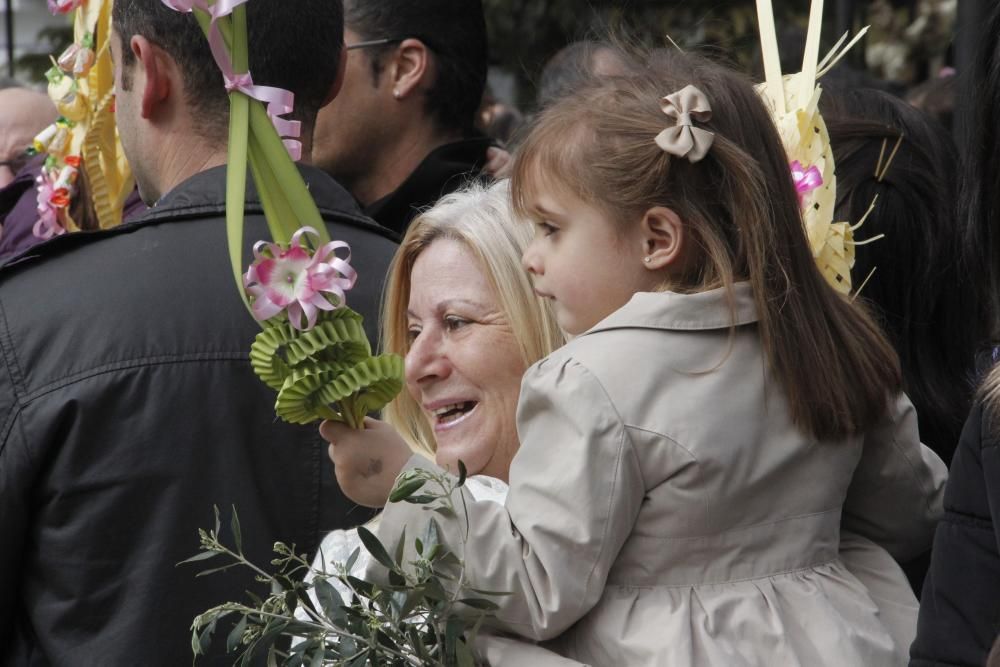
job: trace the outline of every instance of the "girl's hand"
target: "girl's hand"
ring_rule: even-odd
[[[371,507],[384,507],[396,478],[412,455],[412,451],[391,425],[366,417],[364,430],[354,429],[340,422],[323,421],[319,430],[322,437],[330,443],[329,455],[334,464],[337,481],[344,493],[352,500],[360,505]]]

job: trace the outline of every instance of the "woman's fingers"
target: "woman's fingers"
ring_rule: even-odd
[[[366,419],[364,430],[354,429],[338,422],[326,421],[321,424],[319,430],[322,437],[330,443],[328,453],[335,467],[335,474],[339,485],[348,497],[359,504],[371,507],[382,507],[386,502],[397,476],[411,455],[410,449],[391,426],[373,419]]]

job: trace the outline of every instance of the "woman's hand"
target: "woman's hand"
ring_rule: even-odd
[[[384,507],[396,478],[412,455],[412,451],[391,425],[366,417],[364,430],[354,429],[340,422],[324,421],[319,430],[322,437],[330,443],[329,455],[334,464],[337,481],[344,493],[352,500],[360,505],[371,507]]]

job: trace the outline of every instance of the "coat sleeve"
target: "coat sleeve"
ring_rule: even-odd
[[[997,517],[1000,509],[1000,451],[994,437],[983,443],[982,408],[976,406],[966,424],[953,460],[945,497],[945,514],[936,531],[930,569],[925,581],[921,602],[916,639],[911,648],[911,667],[935,667],[941,665],[982,666],[1000,628],[1000,553],[998,549]]]
[[[936,524],[943,514],[943,496],[948,469],[934,452],[920,443],[915,410],[907,397],[900,393],[881,423],[865,436],[861,456],[846,496],[842,525],[844,529],[865,537],[887,550],[899,562],[906,562],[920,555],[930,548]]]
[[[494,599],[500,606],[494,626],[529,639],[542,640],[558,636],[584,615],[600,600],[611,566],[632,529],[645,493],[639,465],[621,419],[596,377],[573,360],[549,358],[530,368],[523,381],[518,409],[518,428],[521,446],[510,468],[510,491],[505,506],[489,501],[475,502],[467,492],[462,499],[468,508],[469,536],[463,548],[463,518],[442,522],[441,541],[464,560],[468,579],[474,588],[511,593]],[[378,535],[387,546],[394,548],[405,525],[408,536],[420,535],[432,514],[417,506],[401,503],[388,505],[382,517]]]

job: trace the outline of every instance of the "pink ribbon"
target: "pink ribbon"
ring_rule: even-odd
[[[807,169],[797,160],[790,164],[791,173],[797,194],[800,206],[802,205],[805,195],[814,190],[822,186],[824,182],[821,174],[818,168],[814,165]]]
[[[219,19],[231,14],[237,6],[245,4],[248,0],[217,0],[213,5],[208,5],[207,0],[160,0],[168,7],[179,12],[188,13],[197,7],[210,15],[211,19],[208,35],[209,46],[223,75],[226,90],[230,93],[238,91],[265,104],[269,116],[290,155],[294,161],[300,161],[302,153],[302,146],[298,138],[301,134],[301,122],[279,117],[292,112],[294,105],[294,94],[287,90],[275,87],[255,85],[249,72],[236,74],[217,23]]]
[[[67,232],[59,222],[57,212],[51,202],[55,190],[51,182],[43,175],[39,175],[37,179],[38,186],[37,203],[37,211],[40,217],[33,227],[32,232],[35,237],[43,240],[47,240]]]

